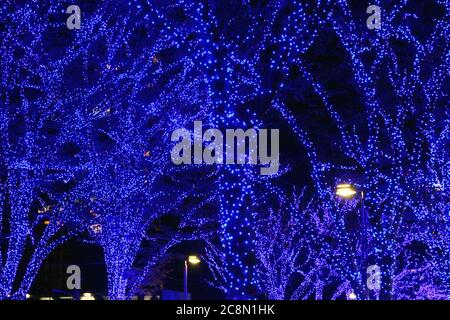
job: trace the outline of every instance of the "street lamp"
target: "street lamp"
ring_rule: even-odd
[[[354,187],[350,184],[338,184],[336,188],[336,195],[346,198],[349,198],[356,194],[356,191]]]
[[[201,261],[199,257],[194,255],[190,255],[184,261],[184,296],[185,300],[188,300],[188,263],[191,264],[195,265],[200,263]]]
[[[95,300],[95,298],[93,294],[88,292],[84,293],[80,298],[80,300]]]
[[[364,268],[367,264],[368,248],[367,250],[368,245],[367,234],[368,218],[366,212],[364,208],[364,190],[358,189],[354,186],[350,184],[338,184],[336,187],[336,195],[345,198],[352,198],[355,194],[360,193],[361,209],[361,230],[362,244],[361,248],[362,252],[362,269],[361,271],[363,275],[365,273]],[[366,289],[364,289],[364,296],[368,299],[368,293]]]
[[[188,258],[188,262],[191,264],[196,264],[200,263],[200,261],[199,257],[195,256],[189,256]]]

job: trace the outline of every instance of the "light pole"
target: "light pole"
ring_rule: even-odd
[[[184,260],[184,299],[187,300],[188,300],[188,264],[192,264],[195,265],[199,263],[200,263],[200,261],[199,257],[192,255],[190,256],[188,256],[187,259]]]
[[[360,193],[361,211],[360,210],[361,232],[361,238],[362,264],[361,271],[362,275],[366,274],[365,266],[367,266],[368,246],[368,238],[367,234],[368,220],[367,214],[364,208],[364,190],[357,190],[353,185],[349,184],[339,184],[336,188],[336,195],[345,198],[352,198],[355,194]],[[368,291],[363,282],[363,290],[364,296],[367,300],[369,298]]]

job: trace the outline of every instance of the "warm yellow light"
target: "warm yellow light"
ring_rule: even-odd
[[[191,264],[196,264],[200,263],[200,259],[196,256],[189,256],[188,258],[188,262]]]
[[[92,293],[87,292],[83,294],[80,298],[80,300],[95,300],[95,298]]]
[[[355,193],[356,195],[356,190],[349,184],[339,184],[338,186],[337,184],[336,195],[347,198],[350,197],[352,197]]]
[[[352,292],[348,295],[348,299],[351,300],[356,300],[357,297],[355,293],[353,292]]]

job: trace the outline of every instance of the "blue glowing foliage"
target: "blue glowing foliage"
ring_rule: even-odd
[[[433,1],[433,20],[428,19],[426,5],[407,2],[383,6],[382,29],[367,30],[364,15],[356,13],[361,9],[355,1],[320,2],[316,5],[287,3],[283,1],[271,1],[265,6],[244,2],[239,11],[230,13],[232,23],[227,24],[208,16],[214,28],[209,43],[212,48],[222,48],[217,55],[224,60],[209,60],[220,65],[222,74],[210,77],[234,88],[221,97],[235,98],[228,104],[226,98],[217,98],[217,104],[225,104],[223,121],[227,121],[226,114],[231,114],[234,123],[239,115],[240,104],[251,104],[253,98],[264,105],[257,106],[278,113],[290,127],[308,157],[311,181],[321,202],[321,206],[330,216],[329,226],[334,228],[328,239],[317,239],[323,261],[317,268],[325,266],[335,275],[326,281],[336,284],[343,282],[334,293],[354,293],[358,299],[363,298],[366,277],[359,231],[353,234],[349,231],[333,191],[338,182],[352,182],[364,190],[365,206],[369,216],[368,245],[369,251],[366,263],[380,266],[383,279],[380,291],[373,293],[372,298],[449,298],[448,240],[449,216],[449,167],[448,140],[450,120],[447,95],[449,67],[448,10],[444,1]],[[221,205],[230,205],[231,209],[223,209],[222,227],[229,228],[221,237],[233,243],[222,248],[216,247],[211,255],[216,258],[234,257],[231,266],[241,266],[241,273],[230,267],[230,263],[220,267],[215,260],[212,264],[220,269],[221,279],[237,277],[240,283],[224,280],[222,288],[243,294],[246,289],[242,254],[255,253],[255,241],[244,251],[235,252],[238,245],[246,242],[240,238],[249,206],[233,212],[233,207],[240,207],[247,191],[247,179],[241,178],[242,193],[228,202],[223,198]],[[233,34],[243,16],[248,18],[246,26]],[[247,279],[258,282],[258,276],[250,275]],[[253,88],[246,93],[239,90],[246,86]],[[295,297],[312,298],[307,293]],[[258,214],[253,208],[253,222]],[[270,17],[265,15],[265,8],[271,12]],[[332,246],[321,246],[331,240]],[[264,27],[258,24],[258,19],[264,22]],[[250,232],[247,239],[254,239]],[[229,39],[220,33],[228,33]]]
[[[1,230],[2,240],[8,243],[5,258],[0,265],[1,284],[0,298],[11,296],[19,264],[30,241],[36,246],[34,255],[28,263],[20,292],[22,299],[29,288],[43,259],[67,237],[53,238],[60,229],[71,235],[74,230],[88,230],[104,250],[108,274],[109,295],[113,299],[123,299],[131,295],[154,262],[150,262],[136,283],[128,284],[124,274],[131,268],[149,226],[164,214],[179,214],[182,201],[194,191],[193,183],[184,183],[185,168],[177,168],[170,162],[171,132],[205,116],[207,95],[204,77],[199,73],[192,56],[186,54],[187,46],[194,47],[189,37],[192,28],[170,2],[139,9],[134,3],[107,1],[97,5],[82,5],[82,29],[69,31],[65,25],[65,8],[63,2],[31,3],[18,7],[8,0],[1,8],[7,19],[1,45],[2,59],[2,107],[0,111],[2,140],[2,222],[9,218],[9,230]],[[175,233],[161,248],[161,253],[188,236]],[[41,239],[34,240],[33,228],[40,223],[46,226]],[[179,227],[189,224],[191,212],[183,212]],[[39,200],[41,205],[34,209],[33,202]],[[22,21],[19,27],[13,21]]]

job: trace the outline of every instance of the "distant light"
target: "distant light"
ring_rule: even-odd
[[[46,219],[43,221],[44,225],[49,225],[50,224],[50,220],[48,219]]]
[[[443,189],[441,184],[439,183],[434,183],[433,186],[436,192],[437,191],[442,191]]]
[[[356,300],[357,297],[355,293],[354,292],[350,292],[352,293],[348,294],[348,299],[351,300]]]
[[[92,294],[92,293],[87,292],[83,294],[80,298],[80,300],[95,300],[95,298]]]
[[[191,264],[197,264],[201,262],[202,261],[198,258],[200,257],[194,256],[189,256],[188,258],[188,262]]]
[[[94,234],[101,234],[102,232],[102,225],[100,224],[94,224],[90,226],[90,228]]]
[[[39,209],[38,208],[38,213],[41,214],[47,212],[51,210],[51,206],[47,205],[49,206],[45,206]]]
[[[338,184],[336,188],[336,195],[346,198],[349,198],[356,194],[356,191],[352,185],[348,184]]]

